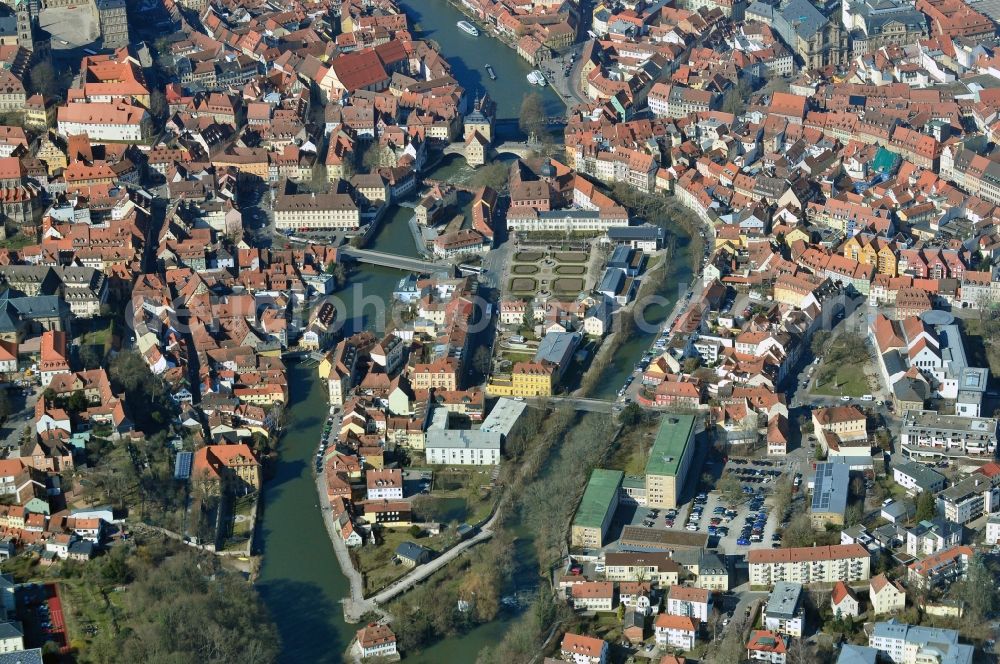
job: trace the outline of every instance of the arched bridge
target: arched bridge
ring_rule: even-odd
[[[341,255],[363,263],[420,273],[430,273],[447,266],[447,263],[439,263],[405,256],[350,247],[341,247],[339,251]]]
[[[491,149],[494,154],[499,154],[506,153],[513,154],[523,159],[528,158],[535,151],[535,147],[531,143],[523,142],[509,141],[504,143],[492,146]],[[455,154],[465,156],[465,146],[464,142],[459,141],[450,144],[443,152],[444,155],[450,155]]]

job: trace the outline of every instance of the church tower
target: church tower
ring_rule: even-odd
[[[28,0],[17,0],[15,3],[15,9],[17,28],[17,40],[18,46],[24,48],[30,52],[34,51],[34,23]]]

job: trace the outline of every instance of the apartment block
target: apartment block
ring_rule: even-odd
[[[959,525],[964,524],[985,514],[992,514],[1000,510],[1000,476],[988,477],[980,473],[974,473],[938,494],[938,502],[939,512],[948,520]]]
[[[997,445],[997,422],[994,418],[966,417],[951,415],[941,415],[933,411],[919,410],[905,411],[900,437],[901,448],[913,459],[934,459],[942,457],[960,457],[993,458]]]
[[[875,624],[869,638],[869,646],[877,649],[882,656],[894,664],[971,664],[973,660],[974,646],[958,643],[958,631],[948,629],[914,626],[894,620]]]
[[[793,637],[801,637],[803,628],[805,610],[802,601],[802,584],[783,581],[775,584],[764,610],[764,622],[766,629],[782,635]]]
[[[590,548],[601,548],[604,544],[604,539],[619,501],[619,494],[624,474],[620,471],[600,469],[595,469],[592,473],[571,527],[571,545],[575,547]]]
[[[806,547],[767,550],[763,549],[751,550],[747,556],[751,586],[771,586],[783,580],[802,584],[817,583],[834,583],[840,580],[851,582],[867,580],[870,576],[870,554],[861,544]]]
[[[663,417],[645,469],[647,503],[648,507],[671,509],[677,506],[680,493],[689,470],[694,451],[694,416],[667,413]]]

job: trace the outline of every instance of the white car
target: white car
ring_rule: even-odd
[[[851,398],[852,397],[844,395],[846,396],[842,396],[840,400],[843,402],[847,402],[851,401]]]
[[[598,573],[604,572],[606,568],[604,564],[602,564],[598,563],[597,565],[596,563],[594,570]]]

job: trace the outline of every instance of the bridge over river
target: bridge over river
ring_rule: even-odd
[[[537,144],[526,142],[509,141],[490,147],[496,154],[513,154],[522,159],[529,158],[539,145]],[[456,154],[461,156],[465,156],[465,145],[463,141],[458,141],[451,144],[443,150],[443,155],[449,155]]]
[[[344,246],[338,250],[341,255],[362,263],[420,273],[429,273],[449,267],[450,263],[431,261],[395,254]]]

